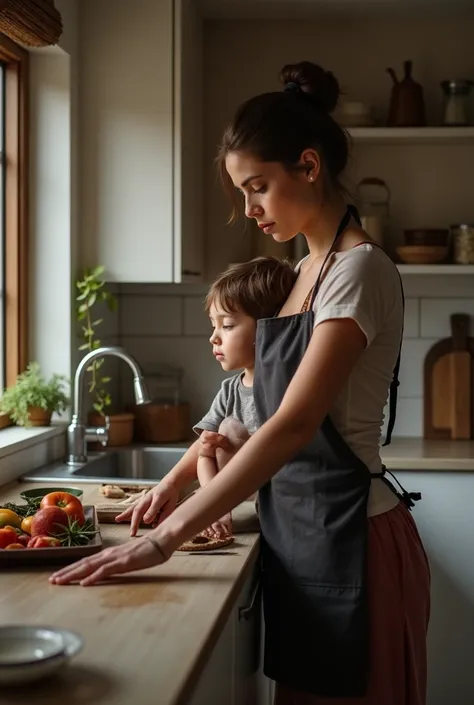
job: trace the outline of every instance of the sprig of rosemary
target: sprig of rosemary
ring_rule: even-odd
[[[24,518],[33,515],[38,511],[40,503],[42,498],[40,497],[28,499],[27,504],[19,505],[13,502],[8,502],[1,506],[0,509],[8,509],[15,512],[18,516]]]
[[[64,530],[54,535],[61,541],[61,545],[67,547],[87,545],[98,532],[93,523],[89,521],[81,525],[78,520],[68,517],[68,525],[66,526],[57,524],[58,527]]]

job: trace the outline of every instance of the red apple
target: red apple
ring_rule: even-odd
[[[52,506],[50,507],[46,507],[35,513],[31,525],[31,536],[46,535],[54,536],[63,532],[64,528],[68,526],[68,516],[64,510],[56,506]]]

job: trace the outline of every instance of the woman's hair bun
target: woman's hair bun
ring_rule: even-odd
[[[302,91],[310,95],[321,109],[330,114],[335,108],[340,95],[340,90],[338,81],[332,73],[313,63],[308,61],[304,61],[299,63],[285,65],[280,72],[280,80],[285,86],[289,84],[295,84],[300,87]]]

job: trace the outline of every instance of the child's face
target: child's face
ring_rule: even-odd
[[[253,369],[255,361],[255,347],[256,325],[255,319],[241,312],[229,313],[222,308],[218,302],[214,302],[210,307],[209,314],[213,332],[210,338],[210,342],[213,348],[213,353],[224,370],[229,371],[241,369]]]

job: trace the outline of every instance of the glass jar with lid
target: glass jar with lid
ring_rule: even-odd
[[[457,224],[451,226],[450,230],[451,232],[453,255],[453,261],[458,264],[474,264],[474,224]]]

